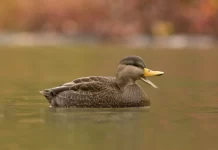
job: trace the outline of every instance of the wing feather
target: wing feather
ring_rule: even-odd
[[[39,92],[44,95],[49,101],[50,103],[50,101],[61,93],[65,91],[70,91],[68,90],[74,91],[78,91],[83,92],[81,91],[92,92],[97,92],[103,90],[102,88],[106,86],[103,85],[107,84],[109,87],[109,84],[113,83],[114,78],[112,77],[95,76],[91,76],[89,77],[85,77],[79,78],[67,83],[61,85],[57,87],[52,87],[54,88],[46,89]]]
[[[67,107],[69,106],[82,107],[88,107],[92,106],[99,107],[110,107],[108,106],[109,104],[111,105],[114,103],[116,103],[117,96],[114,97],[113,95],[118,95],[116,87],[114,86],[97,81],[91,81],[93,82],[89,82],[77,84],[69,88],[71,89],[68,91],[64,91],[56,96],[54,99],[55,103],[59,106]]]

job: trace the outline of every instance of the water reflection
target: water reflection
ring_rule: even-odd
[[[55,122],[60,123],[64,123],[69,124],[67,123],[83,122],[90,122],[88,121],[99,123],[108,122],[112,122],[116,121],[120,122],[137,119],[137,117],[139,117],[144,113],[145,113],[149,111],[148,109],[150,108],[126,108],[118,109],[106,108],[102,109],[86,108],[73,108],[75,109],[69,108],[49,108],[47,111],[48,118]]]
[[[136,109],[92,109],[65,109],[49,108],[46,113],[46,122],[53,125],[56,129],[61,130],[66,129],[72,133],[71,137],[76,144],[77,142],[82,143],[76,146],[80,146],[85,142],[86,146],[83,147],[94,149],[131,149],[143,147],[143,134],[144,136],[142,121],[146,116],[148,110],[144,108]]]
[[[218,118],[217,69],[215,69],[218,65],[217,57],[218,51],[192,51],[186,50],[182,51],[166,50],[162,51],[125,49],[125,51],[115,48],[103,52],[102,49],[94,48],[91,51],[86,48],[77,49],[67,48],[31,48],[5,48],[1,53],[0,66],[1,70],[0,79],[0,147],[5,150],[49,150],[72,149],[81,150],[88,149],[99,150],[103,149],[136,150],[148,149],[157,150],[161,149],[174,150],[194,150],[217,149],[218,131]],[[38,92],[40,89],[52,87],[69,81],[80,76],[91,75],[114,75],[118,61],[124,56],[131,55],[139,55],[145,59],[148,67],[160,69],[167,73],[161,78],[152,78],[151,80],[160,87],[157,91],[143,84],[143,88],[151,98],[151,108],[98,109],[74,108],[50,108],[48,103]],[[207,70],[214,70],[213,74],[209,74]],[[10,57],[12,61],[7,61]]]

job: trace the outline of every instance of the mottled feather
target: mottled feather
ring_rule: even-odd
[[[116,77],[110,77],[96,76],[84,77],[76,79],[72,81],[53,88],[47,89],[40,91],[41,94],[43,94],[52,106],[61,107],[141,107],[150,105],[150,100],[139,85],[135,81],[139,79],[143,74],[144,69],[145,65],[144,61],[138,56],[131,56],[125,58],[121,60],[117,70]]]

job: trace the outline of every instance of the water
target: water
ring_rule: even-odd
[[[0,77],[0,146],[2,150],[49,150],[72,149],[82,150],[86,149],[101,150],[103,149],[108,150],[114,149],[121,150],[137,150],[148,149],[157,150],[161,149],[172,150],[203,150],[207,149],[214,150],[218,149],[218,83],[217,79],[218,69],[218,51],[214,50],[164,50],[130,49],[130,48],[95,46],[89,47],[77,46],[75,47],[0,47],[0,66],[1,70]],[[152,88],[140,82],[146,92],[152,99],[152,104],[150,108],[125,108],[119,109],[51,108],[45,98],[40,95],[38,91],[45,88],[56,86],[82,76],[97,75],[111,76],[115,74],[117,64],[122,57],[135,54],[144,58],[148,68],[155,70],[160,70],[165,72],[164,76],[150,78],[160,89],[156,89]]]

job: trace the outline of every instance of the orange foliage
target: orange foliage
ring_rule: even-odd
[[[152,34],[154,29],[153,27],[155,23],[161,22],[162,27],[167,26],[165,31],[160,31],[166,34],[169,33],[193,33],[218,35],[218,4],[217,0],[170,0],[99,0],[63,0],[59,1],[53,0],[1,0],[0,11],[0,30],[30,31],[45,32],[59,32],[71,35],[78,34],[90,34],[108,38],[116,38],[140,34]],[[165,21],[167,25],[162,25]]]

